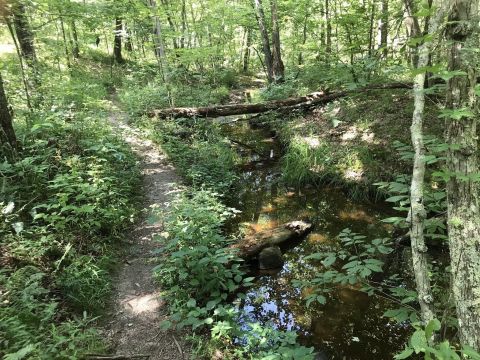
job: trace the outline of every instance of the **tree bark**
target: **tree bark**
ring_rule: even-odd
[[[114,61],[119,64],[120,64],[124,63],[124,60],[122,56],[122,30],[123,32],[122,20],[120,17],[116,17],[115,20],[115,25],[114,46],[113,52],[114,56]]]
[[[250,49],[251,44],[252,40],[252,31],[250,27],[245,28],[246,36],[246,42],[244,51],[243,56],[243,64],[242,69],[244,73],[247,73],[249,69]]]
[[[3,83],[3,79],[0,72],[0,122],[1,130],[0,137],[2,145],[6,145],[15,151],[18,148],[18,144],[15,132],[13,126],[13,119],[11,111],[8,102]]]
[[[13,23],[22,54],[26,61],[29,66],[33,66],[36,60],[36,54],[34,44],[34,37],[29,25],[26,15],[26,10],[24,4],[19,0],[13,2],[12,10],[13,16]]]
[[[384,60],[387,59],[388,55],[388,32],[389,26],[388,28],[389,14],[389,5],[388,0],[382,0],[381,10],[382,12],[379,28],[380,34],[380,49],[382,52],[382,56]]]
[[[256,16],[262,40],[263,51],[264,55],[264,61],[267,72],[267,77],[269,83],[273,82],[274,78],[273,67],[273,63],[272,52],[270,47],[270,43],[268,31],[266,25],[265,16],[263,8],[262,1],[260,0],[254,0],[255,7],[256,11]]]
[[[368,37],[369,41],[368,42],[368,55],[371,59],[373,53],[374,47],[374,42],[373,37],[374,29],[375,9],[375,4],[373,1],[371,5],[369,32]]]
[[[331,24],[330,13],[329,0],[325,0],[325,12],[326,32],[326,58],[327,66],[330,62],[330,57],[332,50],[332,28]]]
[[[326,94],[322,92],[311,93],[305,96],[272,101],[264,103],[252,104],[219,105],[209,107],[187,108],[171,108],[154,110],[146,114],[151,117],[167,118],[165,117],[178,118],[201,117],[201,118],[227,116],[233,115],[263,113],[270,111],[311,107],[328,103],[337,99],[371,90],[392,89],[411,89],[412,85],[403,83],[389,83],[387,84],[374,84],[359,89],[348,91],[342,91]]]
[[[71,20],[70,22],[70,26],[72,30],[73,42],[72,50],[73,58],[76,59],[80,58],[80,46],[78,42],[78,38],[77,27],[75,24],[75,20]]]
[[[155,0],[151,0],[149,1],[153,16],[153,25],[154,51],[161,74],[164,81],[165,81],[165,71],[164,66],[165,50],[162,35],[162,29],[160,19],[157,13],[157,5]]]
[[[416,11],[415,4],[412,0],[405,0],[404,3],[405,7],[404,14],[407,37],[410,39],[418,37],[421,35],[421,31],[418,19],[415,15]],[[418,59],[416,45],[410,53],[411,62],[414,67],[417,67],[418,63]]]
[[[446,37],[450,44],[449,65],[447,70],[465,72],[451,78],[447,84],[446,109],[456,111],[468,109],[472,113],[459,119],[447,118],[446,142],[449,146],[447,157],[447,167],[450,178],[447,183],[448,229],[452,275],[452,285],[457,314],[462,345],[468,345],[479,351],[480,347],[480,220],[478,175],[479,171],[478,160],[478,140],[476,132],[478,113],[475,89],[477,80],[475,68],[476,62],[475,54],[470,50],[478,45],[478,0],[452,0],[450,4]]]
[[[272,30],[272,67],[274,82],[284,82],[284,74],[285,70],[281,55],[281,50],[280,33],[278,15],[277,4],[276,0],[270,0],[271,8]]]
[[[426,73],[423,71],[415,76],[413,89],[414,91],[414,109],[411,128],[411,138],[414,150],[414,161],[410,192],[411,207],[408,218],[410,225],[410,232],[412,259],[416,285],[423,323],[427,325],[430,321],[434,319],[433,298],[429,275],[429,269],[427,253],[427,247],[425,242],[424,231],[426,212],[424,205],[424,179],[426,167],[425,160],[425,151],[423,133],[423,123],[425,99],[424,88]],[[418,48],[418,69],[421,69],[428,65],[432,41],[422,43]],[[442,16],[441,10],[431,21],[429,28],[430,34],[435,34]]]

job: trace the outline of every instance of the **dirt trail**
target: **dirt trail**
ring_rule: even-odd
[[[152,269],[155,265],[153,251],[160,246],[152,237],[162,231],[161,223],[149,224],[144,218],[127,237],[129,248],[122,264],[114,280],[114,290],[113,295],[114,307],[104,329],[104,333],[115,350],[115,355],[125,355],[125,358],[141,354],[149,355],[148,360],[171,359],[189,359],[188,350],[180,335],[172,332],[160,330],[159,324],[165,318],[167,310],[160,297],[160,289],[152,277]],[[179,179],[174,169],[168,162],[166,155],[137,129],[133,128],[126,123],[127,115],[120,110],[114,97],[112,97],[109,119],[115,131],[119,132],[132,149],[141,159],[141,168],[144,179],[145,205],[146,210],[153,205],[166,209],[176,189]]]

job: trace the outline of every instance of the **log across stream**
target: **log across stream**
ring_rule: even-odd
[[[388,215],[388,208],[351,201],[338,189],[326,187],[319,189],[306,189],[296,190],[282,187],[279,183],[280,169],[279,160],[281,148],[266,130],[250,128],[246,121],[224,126],[225,135],[242,143],[254,146],[256,151],[236,145],[241,155],[247,160],[253,160],[252,165],[243,165],[240,179],[241,189],[233,205],[243,212],[227,226],[232,233],[243,227],[251,234],[277,229],[284,224],[297,219],[309,219],[315,227],[303,240],[285,244],[282,249],[285,262],[282,268],[276,271],[251,270],[257,275],[255,285],[247,291],[247,297],[239,306],[245,310],[246,317],[243,321],[255,320],[264,323],[272,323],[280,330],[295,330],[299,333],[301,342],[309,346],[313,346],[328,359],[363,359],[368,360],[392,358],[395,353],[402,349],[410,333],[408,329],[381,316],[391,304],[382,299],[368,296],[352,287],[340,287],[328,300],[326,305],[312,305],[307,307],[300,290],[293,285],[292,280],[310,278],[323,269],[310,260],[305,260],[306,256],[334,243],[339,232],[346,227],[373,238],[386,234],[386,225],[379,221]],[[273,154],[273,158],[262,160],[258,154]]]

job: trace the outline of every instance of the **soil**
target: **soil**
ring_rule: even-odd
[[[152,237],[162,231],[162,224],[158,222],[153,224],[147,223],[146,215],[126,238],[125,256],[114,278],[113,303],[110,313],[111,319],[106,319],[103,331],[115,355],[130,358],[135,355],[143,355],[150,360],[171,359],[188,359],[190,350],[184,340],[185,334],[160,329],[160,323],[166,318],[168,310],[160,295],[162,291],[154,280],[152,268],[159,263],[153,251],[162,245]],[[143,176],[143,189],[145,194],[144,207],[149,213],[148,208],[157,207],[164,210],[168,207],[174,193],[178,191],[179,178],[166,156],[159,147],[145,137],[141,131],[127,124],[127,115],[120,109],[114,96],[112,96],[109,120],[113,127],[131,147],[141,160],[140,165]]]

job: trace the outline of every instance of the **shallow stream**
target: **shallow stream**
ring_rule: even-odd
[[[244,121],[223,125],[225,135],[233,141],[245,162],[240,173],[239,192],[231,205],[243,212],[229,226],[230,231],[236,231],[241,225],[256,231],[275,227],[291,220],[307,219],[314,224],[314,230],[301,242],[284,250],[285,264],[281,270],[272,272],[257,272],[255,287],[249,289],[246,301],[241,304],[249,318],[264,324],[269,323],[282,330],[295,330],[300,336],[300,342],[308,346],[312,346],[324,356],[320,359],[391,359],[393,355],[403,348],[408,338],[409,330],[381,316],[392,304],[377,296],[370,297],[353,286],[338,287],[334,294],[328,298],[326,305],[314,304],[307,307],[301,291],[292,284],[293,279],[307,279],[325,268],[311,260],[304,257],[318,251],[337,241],[336,236],[347,227],[372,239],[386,235],[387,227],[379,220],[390,215],[391,211],[386,206],[352,201],[340,189],[326,186],[321,188],[291,189],[280,185],[281,170],[280,166],[281,146],[268,129],[254,128]]]

